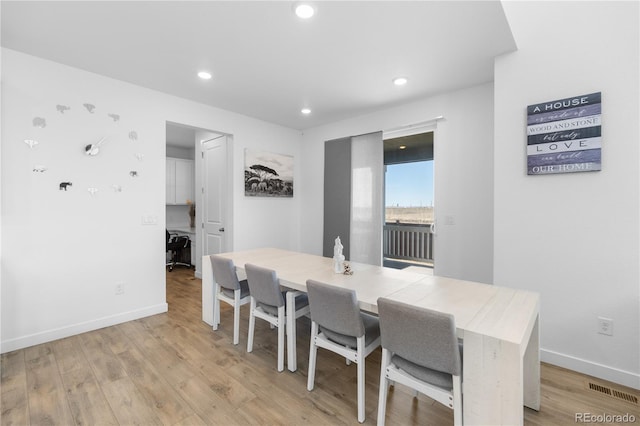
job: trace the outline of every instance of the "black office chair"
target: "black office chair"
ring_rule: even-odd
[[[170,273],[176,265],[180,265],[190,267],[192,266],[190,260],[190,253],[187,259],[185,259],[187,250],[190,246],[190,240],[188,236],[181,236],[177,234],[172,234],[166,229],[166,253],[171,252],[171,260],[165,265],[170,267],[169,268]],[[188,260],[188,263],[184,261]]]

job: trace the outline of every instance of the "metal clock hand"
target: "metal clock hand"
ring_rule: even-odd
[[[97,143],[93,144],[89,144],[85,146],[85,151],[86,155],[93,156],[97,155],[99,153],[100,145],[106,140],[107,136],[103,136]]]

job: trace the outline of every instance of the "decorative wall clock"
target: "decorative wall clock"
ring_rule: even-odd
[[[86,186],[88,193],[92,196],[97,194],[101,186],[112,189],[115,194],[123,191],[123,187],[118,181],[107,184],[98,185],[99,180],[104,180],[106,176],[129,176],[136,179],[139,175],[139,170],[132,170],[130,165],[123,165],[121,171],[117,172],[118,164],[123,162],[117,159],[113,166],[105,169],[104,162],[113,160],[115,156],[120,156],[125,148],[121,146],[116,149],[104,151],[104,147],[107,142],[111,144],[121,141],[138,142],[138,132],[129,128],[125,131],[121,115],[113,112],[102,113],[100,108],[92,103],[84,102],[77,106],[60,104],[55,105],[55,117],[39,114],[32,119],[32,135],[22,141],[34,152],[33,159],[37,161],[38,153],[42,149],[42,154],[51,160],[51,155],[43,153],[56,145],[56,150],[73,147],[67,143],[57,144],[64,139],[81,139],[83,157],[103,157],[106,159],[98,161],[93,169],[89,169],[79,163],[74,163],[64,168],[66,173],[76,173],[75,176],[50,177],[54,179],[60,179],[56,185],[60,191],[67,192],[72,186],[72,180],[83,187],[83,180],[90,184]],[[35,164],[30,169],[35,173],[42,174],[47,170],[55,174],[56,167],[48,167],[41,164]],[[90,182],[86,179],[88,171],[99,173],[100,168],[105,171]],[[141,163],[144,154],[136,150],[132,154],[129,150],[127,156],[132,155]],[[90,132],[100,133],[93,138],[82,134]],[[71,120],[75,120],[72,124],[74,128],[68,128],[69,124]]]

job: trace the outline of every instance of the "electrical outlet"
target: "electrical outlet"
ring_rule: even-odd
[[[118,282],[115,287],[115,295],[123,295],[125,291],[125,283],[123,282]]]
[[[606,318],[602,317],[598,317],[598,333],[604,335],[613,336],[613,319]]]

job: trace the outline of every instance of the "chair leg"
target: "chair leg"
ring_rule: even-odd
[[[365,380],[365,368],[364,345],[365,340],[364,335],[357,338],[357,380],[358,414],[358,421],[362,424],[365,420],[365,388],[364,384]]]
[[[296,371],[297,367],[296,340],[296,322],[295,299],[293,292],[287,292],[286,299],[286,311],[288,314],[286,318],[287,349],[287,367],[289,371]]]
[[[390,355],[389,351],[382,347],[381,373],[380,371],[379,398],[378,406],[377,425],[380,426],[384,426],[385,422],[386,410],[386,404],[389,386],[388,381],[386,377],[386,370],[389,363]]]
[[[213,316],[213,331],[217,330],[220,322],[220,301],[218,297],[218,295],[220,291],[220,285],[216,283],[215,282],[214,289],[214,293]]]
[[[172,271],[176,265],[177,261],[176,260],[176,256],[177,252],[172,250],[171,252],[172,252],[171,260],[171,264],[169,267],[169,271],[172,272]]]
[[[284,370],[284,358],[285,336],[285,328],[286,330],[285,321],[285,306],[278,307],[278,326],[277,324],[278,332],[278,371],[281,372]]]
[[[233,344],[236,345],[239,343],[239,333],[240,311],[240,294],[242,290],[238,289],[234,291],[234,331]]]
[[[248,337],[247,348],[247,352],[252,352],[255,327],[255,320],[254,311],[256,308],[256,301],[252,296],[250,299],[250,309],[249,326]]]
[[[308,375],[308,380],[307,387],[308,391],[312,391],[314,387],[315,372],[316,366],[317,347],[315,344],[315,337],[318,333],[318,326],[316,322],[312,321],[311,325],[310,346],[309,358]]]

